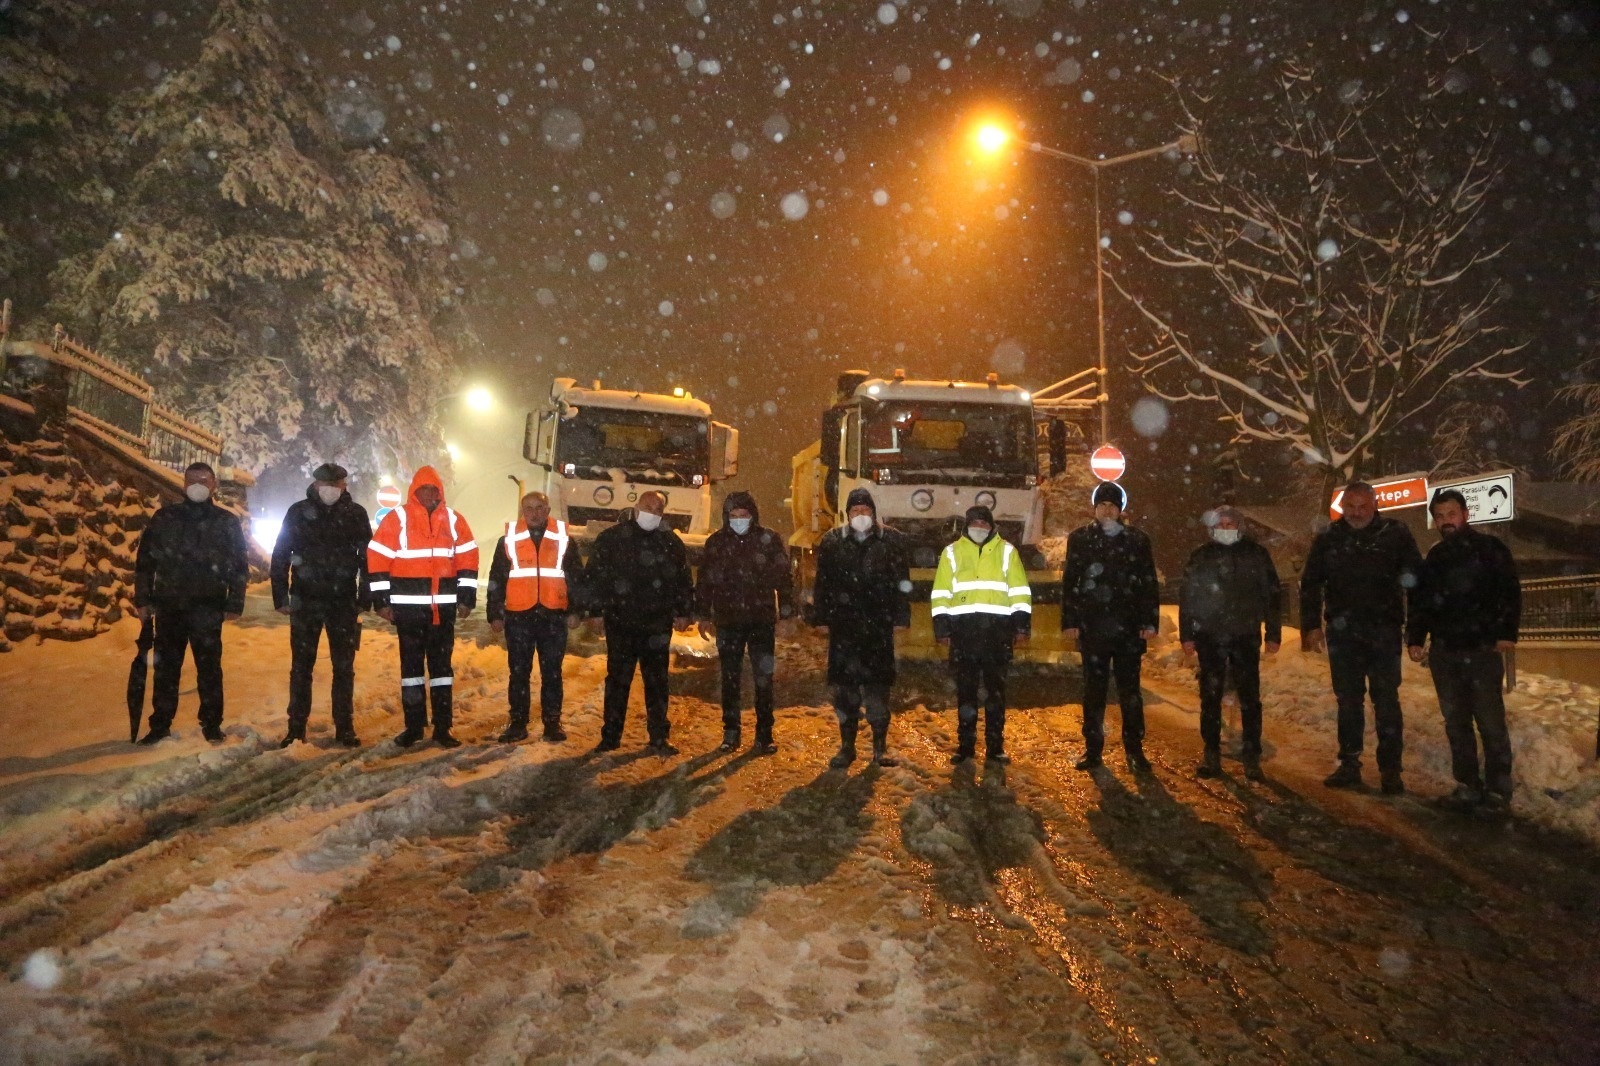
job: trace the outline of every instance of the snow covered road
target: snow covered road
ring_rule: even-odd
[[[820,646],[810,639],[781,649],[777,757],[716,754],[715,662],[686,660],[674,673],[675,759],[642,757],[642,714],[634,710],[622,753],[594,758],[603,656],[568,659],[568,744],[493,745],[503,721],[504,650],[463,641],[457,659],[461,749],[399,751],[386,742],[398,723],[393,637],[369,630],[358,667],[359,752],[331,747],[322,678],[311,743],[280,753],[288,632],[257,604],[228,638],[228,744],[214,750],[197,737],[191,693],[178,713],[179,741],[144,750],[126,745],[120,695],[132,635],[121,628],[92,642],[22,647],[0,659],[0,963],[0,1062],[1107,1063],[1592,1063],[1600,1060],[1600,859],[1593,846],[1522,813],[1508,825],[1449,816],[1415,793],[1397,800],[1321,789],[1327,743],[1307,711],[1268,715],[1270,782],[1194,781],[1193,700],[1176,665],[1152,662],[1151,778],[1128,775],[1113,745],[1105,772],[1076,774],[1075,678],[1040,674],[1017,680],[1008,769],[946,765],[955,728],[941,672],[912,668],[898,687],[894,739],[906,764],[890,770],[825,771],[836,735],[819,675]],[[1420,757],[1413,790],[1444,791]]]

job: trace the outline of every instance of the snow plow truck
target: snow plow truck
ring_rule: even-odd
[[[994,373],[985,382],[908,380],[901,370],[888,379],[873,377],[863,370],[840,374],[834,403],[822,416],[819,438],[793,457],[790,505],[793,528],[790,544],[801,602],[808,602],[815,575],[815,550],[825,534],[845,521],[845,499],[860,486],[872,492],[881,522],[898,530],[908,543],[913,591],[912,627],[896,636],[898,655],[928,661],[944,657],[934,638],[929,600],[939,552],[962,532],[966,508],[976,504],[991,508],[999,534],[1021,548],[1033,599],[1033,637],[1017,649],[1017,661],[1059,664],[1073,648],[1060,634],[1060,572],[1051,566],[1037,544],[1045,528],[1035,418],[1031,394],[1016,385],[1001,385]]]
[[[720,524],[720,515],[713,515],[711,485],[738,473],[738,430],[712,420],[710,406],[680,388],[668,395],[603,388],[598,380],[586,389],[567,377],[554,380],[548,401],[526,417],[524,456],[538,471],[523,484],[524,491],[543,491],[549,496],[552,516],[567,522],[571,535],[586,549],[600,531],[624,519],[644,491],[657,490],[666,497],[664,523],[678,532],[693,558],[697,557],[707,536]]]

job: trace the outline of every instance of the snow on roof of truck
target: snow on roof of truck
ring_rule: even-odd
[[[580,409],[586,404],[605,408],[624,409],[709,418],[712,412],[710,406],[705,402],[687,395],[656,394],[629,390],[584,387],[576,385],[572,379],[557,379],[552,390],[552,399],[560,399]]]
[[[855,390],[854,397],[881,400],[898,399],[968,403],[992,402],[1025,405],[1031,403],[1031,394],[1019,386],[995,384],[980,381],[938,380],[911,380],[897,377],[893,379],[874,378],[863,381]]]

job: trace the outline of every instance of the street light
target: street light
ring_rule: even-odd
[[[1100,218],[1100,173],[1103,169],[1176,151],[1185,154],[1194,154],[1198,148],[1197,139],[1191,134],[1184,134],[1171,143],[1106,159],[1092,159],[1046,146],[1036,141],[1028,144],[1029,149],[1036,153],[1088,167],[1094,174],[1094,217],[1095,263],[1097,286],[1097,332],[1098,372],[1100,383],[1101,443],[1109,442],[1109,402],[1105,336],[1103,246]],[[990,146],[985,151],[994,152],[1004,145],[1009,136],[1002,128],[986,125],[980,127],[976,135],[980,147]]]

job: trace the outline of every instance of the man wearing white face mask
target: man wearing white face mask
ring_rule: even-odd
[[[1239,699],[1243,735],[1242,760],[1247,779],[1262,780],[1260,765],[1262,713],[1259,673],[1263,626],[1267,652],[1274,655],[1281,646],[1281,585],[1268,550],[1243,533],[1239,511],[1225,505],[1208,514],[1209,541],[1191,553],[1180,592],[1180,639],[1185,653],[1199,657],[1200,728],[1205,750],[1196,775],[1216,778],[1221,772],[1221,708],[1227,674],[1232,673]]]
[[[663,521],[667,500],[661,493],[650,489],[637,498],[635,519],[608,528],[596,538],[585,579],[592,608],[603,615],[607,647],[607,664],[602,731],[596,752],[608,752],[620,747],[635,669],[643,676],[649,753],[665,757],[677,753],[669,741],[668,684],[672,630],[687,627],[694,608],[693,579],[684,545],[674,530]]]
[[[275,610],[290,617],[291,667],[287,733],[279,746],[305,741],[311,706],[313,670],[322,633],[326,629],[332,674],[331,709],[337,744],[352,748],[360,746],[353,724],[354,663],[361,612],[369,606],[365,552],[372,530],[366,510],[347,493],[348,471],[336,464],[325,463],[315,469],[305,497],[287,510],[272,554],[271,583]]]
[[[200,699],[199,716],[203,737],[213,744],[223,742],[222,621],[237,619],[243,611],[248,565],[243,532],[237,516],[212,502],[218,479],[210,465],[196,462],[185,471],[185,501],[164,505],[152,518],[140,538],[136,564],[135,606],[141,619],[154,617],[154,677],[149,732],[138,743],[154,744],[168,737],[177,709],[181,671],[186,650],[193,650]]]

